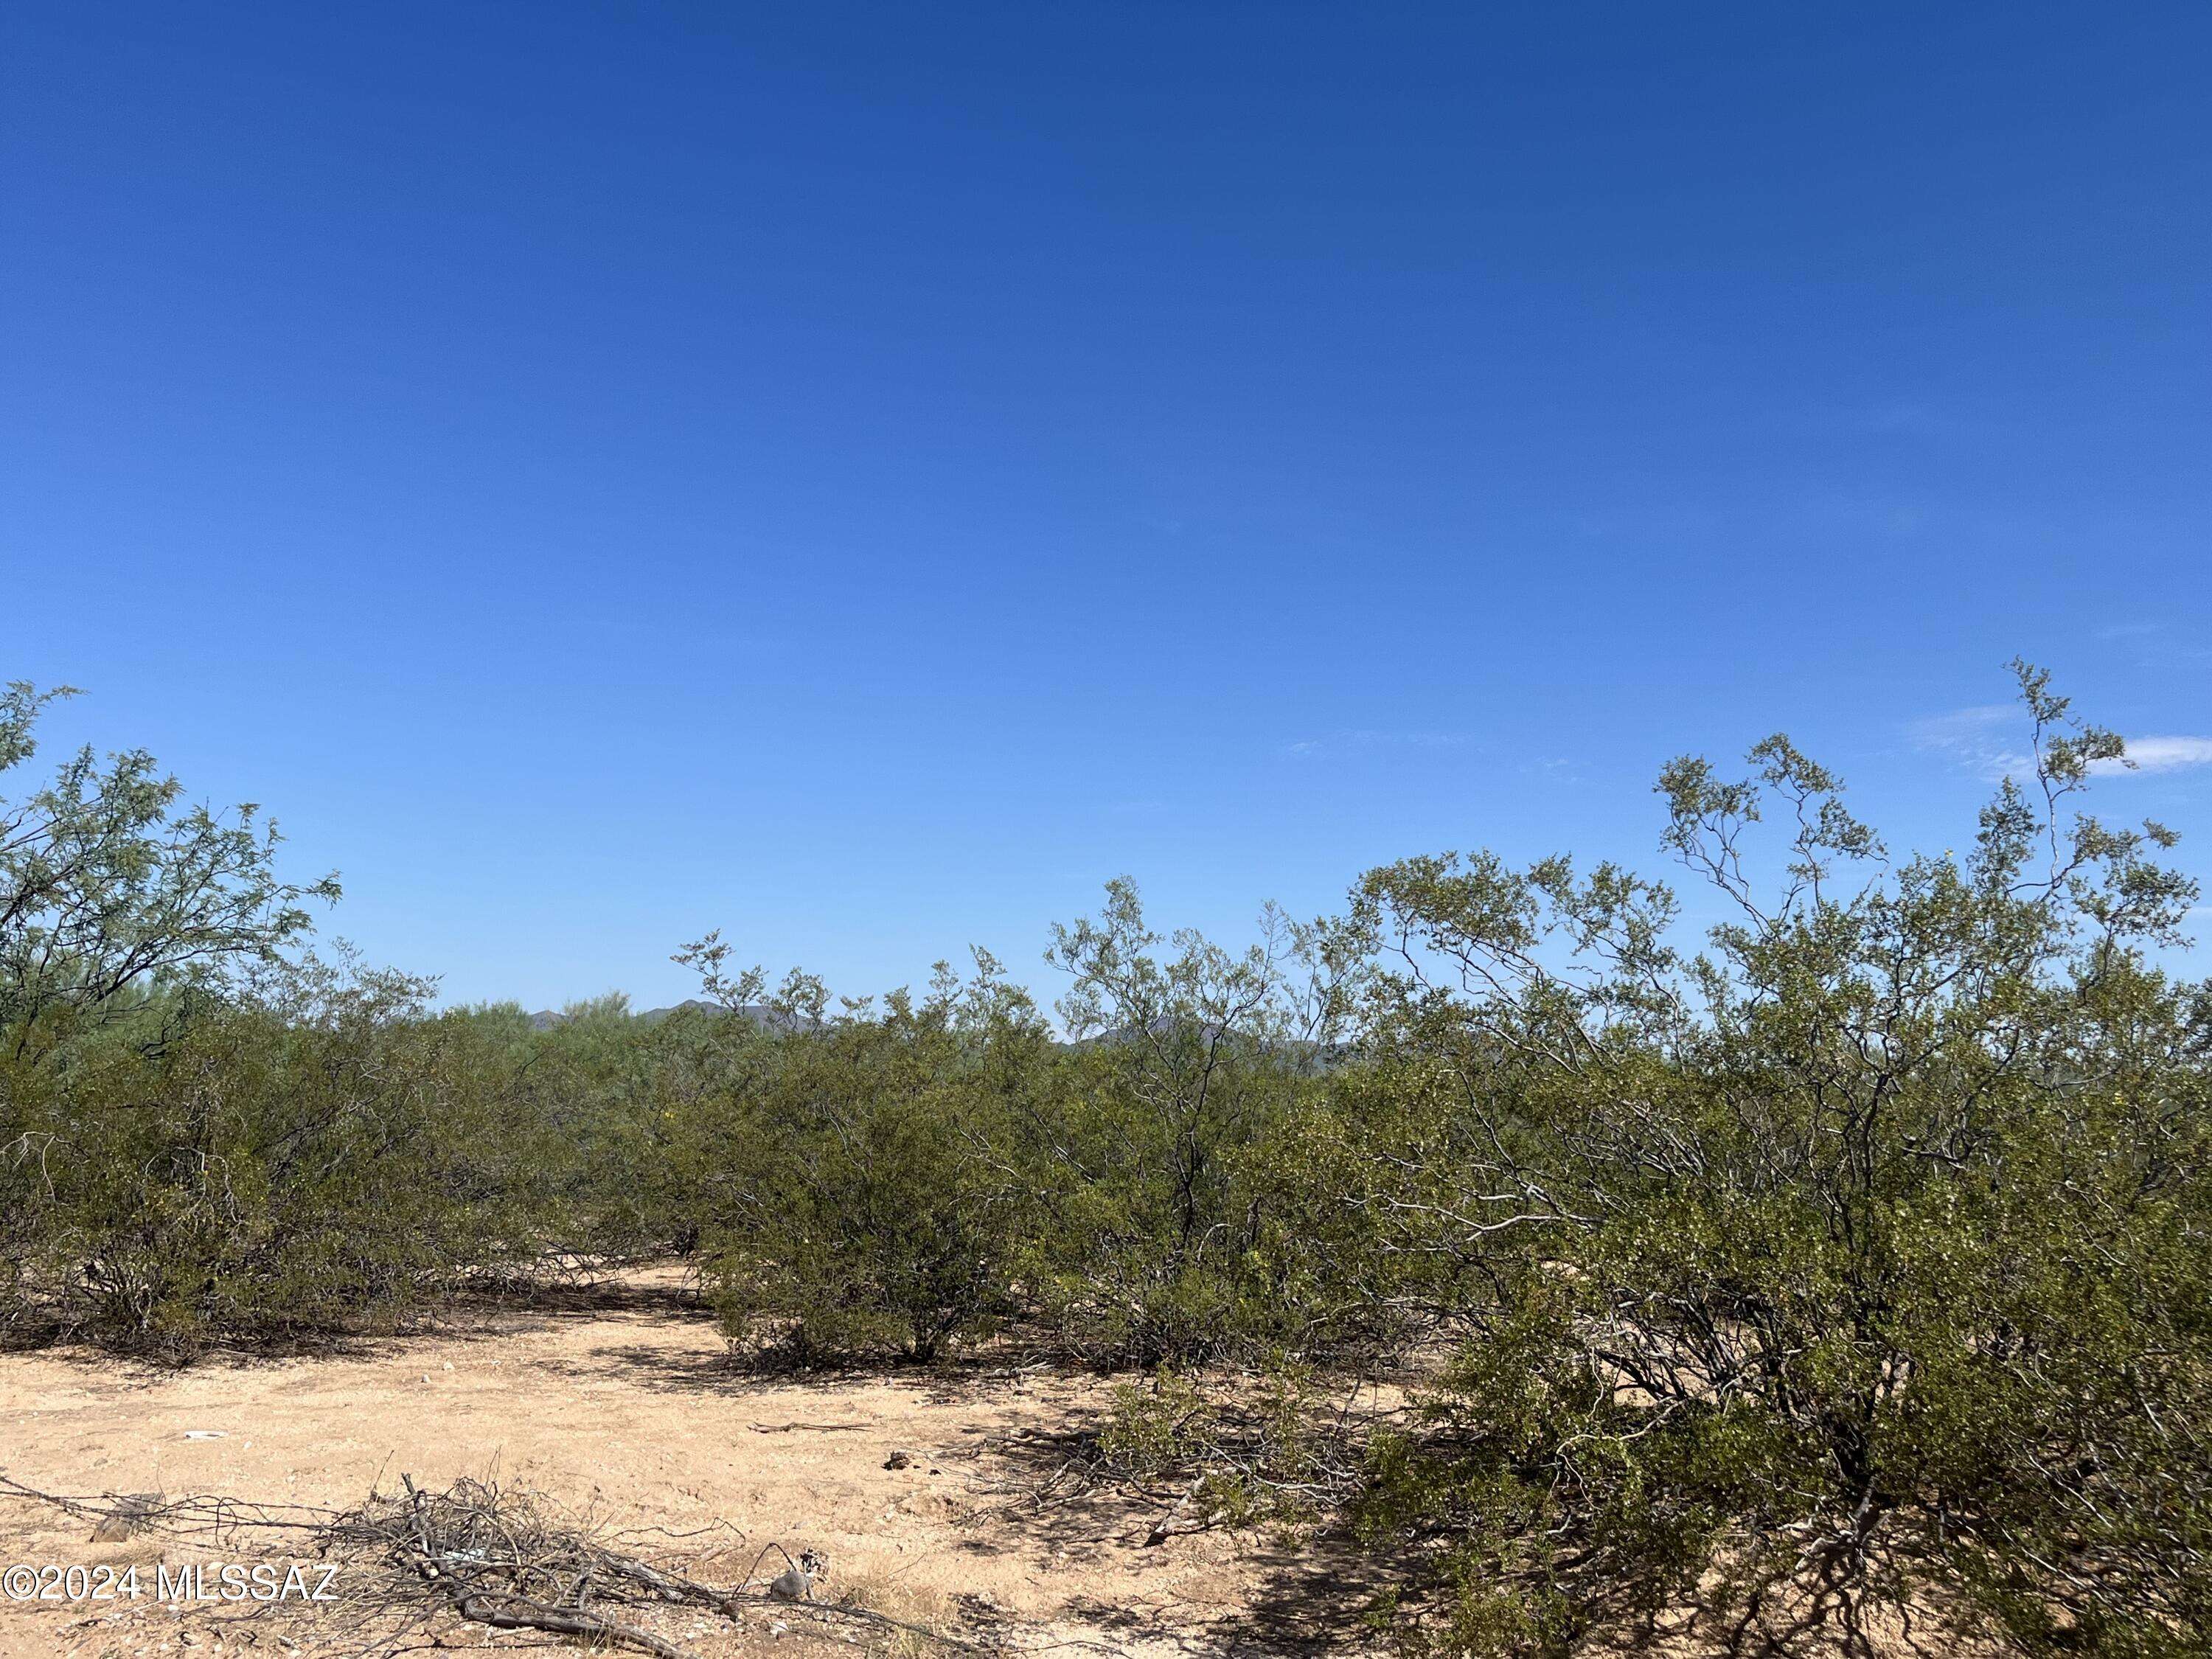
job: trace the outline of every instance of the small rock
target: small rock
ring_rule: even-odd
[[[110,1543],[125,1540],[144,1529],[145,1521],[160,1507],[161,1500],[157,1494],[128,1494],[118,1500],[114,1512],[100,1521],[89,1540],[95,1543]]]
[[[883,1467],[887,1470],[899,1470],[912,1467],[915,1461],[914,1455],[907,1450],[897,1449],[891,1452]]]

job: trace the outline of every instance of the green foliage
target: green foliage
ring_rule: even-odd
[[[505,1115],[461,1026],[425,1017],[422,983],[392,975],[341,975],[309,963],[255,996],[204,1014],[153,1053],[118,1040],[82,1050],[31,1099],[14,1098],[23,1140],[35,1153],[15,1164],[9,1197],[24,1249],[15,1287],[15,1312],[131,1350],[178,1358],[215,1341],[268,1341],[335,1328],[386,1325],[477,1267],[528,1253],[532,1128]]]
[[[1285,1130],[1318,1096],[1363,963],[1340,930],[1266,917],[1261,943],[1240,957],[1185,934],[1162,957],[1130,884],[1113,884],[1103,915],[1057,931],[1051,957],[1074,981],[1060,1012],[1074,1042],[1056,1044],[1025,995],[1006,986],[988,957],[965,986],[945,971],[920,1004],[896,993],[882,1012],[856,1004],[832,1019],[819,981],[795,974],[772,996],[763,971],[731,972],[727,948],[712,934],[684,953],[725,1014],[714,1026],[726,1061],[717,1083],[684,1114],[692,1127],[672,1161],[696,1200],[710,1286],[738,1346],[806,1361],[890,1352],[923,1358],[995,1328],[1016,1311],[1042,1316],[1065,1350],[1105,1365],[1250,1352],[1302,1330],[1317,1316],[1285,1243],[1297,1225],[1279,1164]]]
[[[753,1025],[736,1005],[720,1029],[754,1060],[708,1115],[714,1165],[702,1185],[701,1242],[708,1285],[734,1343],[803,1363],[885,1352],[932,1359],[948,1344],[988,1334],[1017,1305],[1010,1278],[1024,1194],[988,1155],[995,1126],[1025,1103],[1047,1042],[1027,997],[1006,985],[988,956],[978,952],[976,975],[963,985],[942,964],[930,994],[920,1002],[895,992],[880,1017],[860,1006],[824,1024],[787,1002],[770,1018],[811,1021],[781,1030]]]
[[[2203,999],[2151,968],[2142,948],[2172,940],[2195,889],[2154,861],[2171,835],[2065,818],[2061,804],[2119,751],[2110,734],[2071,726],[2039,674],[2022,670],[2036,775],[2002,786],[1970,854],[1889,861],[1878,839],[1842,809],[1834,780],[1778,737],[1753,750],[1753,778],[1722,783],[1702,761],[1668,769],[1668,847],[1735,910],[1694,958],[1668,945],[1668,891],[1609,866],[1579,878],[1563,860],[1515,874],[1488,858],[1413,860],[1370,876],[1363,900],[1398,952],[1389,1040],[1456,1091],[1458,1156],[1422,1162],[1387,1193],[1396,1249],[1480,1262],[1455,1316],[1465,1353],[1435,1404],[1434,1432],[1382,1455],[1369,1522],[1430,1540],[1457,1592],[1451,1644],[1465,1653],[1574,1653],[1600,1638],[1634,1639],[1668,1609],[1871,1652],[1874,1610],[1917,1605],[2036,1652],[2203,1653],[2212,1529],[2206,1267],[2212,1198],[2204,1101]],[[1790,830],[1765,883],[1746,832],[1778,807]]]
[[[1218,1527],[1266,1530],[1286,1547],[1295,1545],[1328,1521],[1358,1485],[1357,1446],[1344,1431],[1342,1412],[1330,1407],[1312,1367],[1277,1353],[1256,1370],[1212,1378],[1163,1363],[1148,1379],[1117,1383],[1098,1444],[1098,1467],[1142,1492],[1170,1480],[1184,1483],[1182,1496],[1156,1535]]]
[[[1305,1313],[1267,1246],[1284,1218],[1268,1159],[1300,1102],[1314,1094],[1352,1014],[1364,964],[1359,940],[1332,923],[1297,924],[1271,909],[1262,916],[1260,941],[1239,957],[1188,932],[1164,941],[1147,928],[1133,884],[1113,882],[1101,916],[1056,929],[1048,960],[1073,979],[1060,1012],[1078,1048],[1066,1059],[1048,1114],[1018,1125],[1010,1156],[1035,1170],[1046,1222],[1036,1237],[1030,1275],[1064,1344],[1104,1364],[1140,1363],[1238,1352],[1284,1338]]]
[[[65,760],[51,783],[18,801],[0,795],[0,1045],[16,1065],[54,1055],[73,1039],[137,1012],[150,992],[218,988],[243,965],[276,962],[283,946],[308,927],[307,899],[338,896],[334,877],[305,887],[280,881],[273,872],[276,831],[249,804],[224,817],[200,806],[178,811],[181,788],[142,750],[112,757],[104,769],[89,747]],[[36,754],[36,720],[48,702],[72,694],[67,688],[43,694],[19,681],[0,692],[0,779]]]
[[[434,1013],[426,981],[322,964],[301,948],[309,888],[284,884],[252,816],[185,812],[147,757],[75,757],[53,784],[0,810],[0,1327],[161,1354],[393,1324],[460,1290],[544,1269],[678,1253],[696,1261],[735,1351],[772,1363],[939,1358],[1011,1328],[1075,1360],[1151,1373],[1119,1391],[1101,1455],[1125,1480],[1188,1481],[1176,1523],[1310,1528],[1342,1505],[1401,1582],[1376,1607],[1408,1644],[1462,1655],[1565,1656],[1653,1643],[1689,1618],[1711,1636],[1869,1654],[1899,1610],[2025,1655],[2205,1656],[2212,1606],[2212,994],[2160,969],[2196,890],[2161,862],[2172,833],[2075,815],[2072,799],[2124,754],[2021,667],[2033,763],[1998,790],[1963,853],[1898,857],[1843,806],[1838,781],[1779,736],[1756,746],[1741,780],[1685,758],[1662,774],[1666,848],[1728,912],[1692,951],[1669,888],[1618,866],[1423,856],[1370,873],[1343,919],[1297,924],[1270,911],[1249,951],[1151,930],[1130,883],[1053,938],[1063,1036],[983,954],[965,980],[942,968],[924,994],[835,1004],[819,979],[738,969],[715,934],[684,950],[711,1002],[653,1020],[601,998],[542,1028],[513,1005]],[[1337,1379],[1449,1351],[1410,1417],[1354,1460],[1321,1407]],[[29,758],[40,696],[19,685],[0,702],[0,775]]]

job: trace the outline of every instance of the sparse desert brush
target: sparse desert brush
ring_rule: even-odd
[[[2169,957],[2197,890],[2166,863],[2171,832],[2078,815],[2075,798],[2124,754],[2022,667],[2027,746],[1957,853],[1894,854],[1844,805],[1838,780],[1779,736],[1758,745],[1741,781],[1686,758],[1662,774],[1663,842],[1724,914],[1697,946],[1670,888],[1620,866],[1449,854],[1370,872],[1342,916],[1297,924],[1271,912],[1249,951],[1151,930],[1132,884],[1113,883],[1099,915],[1054,931],[1048,959],[1070,981],[1057,1030],[987,955],[914,995],[836,1004],[817,979],[734,971],[714,935],[687,950],[708,1000],[658,1020],[611,999],[540,1022],[510,1006],[433,1012],[423,981],[319,962],[304,951],[305,902],[335,887],[286,885],[252,821],[184,812],[144,756],[76,761],[0,812],[0,1322],[15,1340],[58,1330],[161,1355],[397,1322],[452,1290],[559,1255],[682,1254],[696,1264],[733,1345],[765,1361],[948,1363],[985,1339],[1152,1381],[1123,1389],[1103,1445],[1122,1478],[1183,1486],[1168,1524],[1350,1525],[1397,1587],[1407,1637],[1462,1655],[1566,1656],[1681,1620],[1864,1653],[1901,1607],[1940,1608],[1952,1632],[2029,1655],[2203,1656],[2212,1595],[2212,991],[2175,977]],[[1315,1430],[1334,1389],[1448,1353],[1402,1419],[1357,1447]],[[27,760],[41,698],[21,687],[0,702],[0,775]]]
[[[872,1572],[828,1585],[831,1600],[932,1631],[949,1628],[960,1613],[951,1593],[934,1585],[916,1583],[894,1571]],[[871,1650],[889,1656],[920,1656],[942,1650],[927,1636],[916,1632],[895,1632],[872,1638],[878,1644]]]

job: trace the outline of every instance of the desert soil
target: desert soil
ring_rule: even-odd
[[[199,1494],[346,1507],[408,1475],[432,1488],[469,1476],[536,1490],[570,1514],[614,1530],[666,1528],[633,1548],[712,1583],[737,1582],[769,1543],[827,1552],[831,1567],[823,1594],[1020,1650],[1131,1657],[1253,1653],[1300,1641],[1303,1613],[1268,1636],[1249,1617],[1291,1566],[1258,1540],[1210,1532],[1144,1544],[1167,1505],[1123,1492],[1035,1500],[1107,1406],[1105,1382],[1006,1364],[849,1377],[762,1378],[732,1368],[712,1320],[675,1273],[658,1271],[556,1304],[486,1314],[440,1334],[363,1342],[339,1352],[276,1359],[216,1358],[180,1371],[149,1370],[70,1351],[0,1356],[0,1473],[46,1492]],[[343,1610],[240,1623],[222,1606],[177,1610],[147,1599],[76,1605],[0,1602],[0,1656],[106,1659],[155,1653],[342,1654],[359,1645],[357,1620]],[[150,1535],[94,1544],[88,1522],[27,1500],[0,1497],[0,1563],[138,1564],[286,1559],[282,1549],[213,1548]],[[881,1636],[761,1607],[738,1630],[689,1613],[638,1620],[698,1656],[896,1651]],[[545,1645],[550,1638],[455,1627],[447,1646]],[[1304,1632],[1335,1652],[1350,1638]]]

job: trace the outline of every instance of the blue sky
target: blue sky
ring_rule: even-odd
[[[1089,908],[1106,877],[1135,874],[1159,920],[1237,935],[1262,899],[1322,909],[1369,864],[1454,846],[1658,860],[1652,774],[1676,751],[1733,752],[1779,726],[1845,773],[1856,805],[1907,844],[1955,842],[2005,746],[2003,662],[2022,652],[2164,763],[2102,789],[2105,810],[2167,817],[2212,871],[2212,412],[2209,414],[2212,11],[2197,5],[622,5],[131,6],[16,3],[0,35],[0,676],[81,684],[51,741],[149,745],[201,796],[268,803],[300,875],[341,870],[349,895],[329,924],[381,960],[441,974],[453,999],[684,994],[672,948],[718,925],[750,956],[876,991],[979,942],[1039,982],[1046,922]]]

